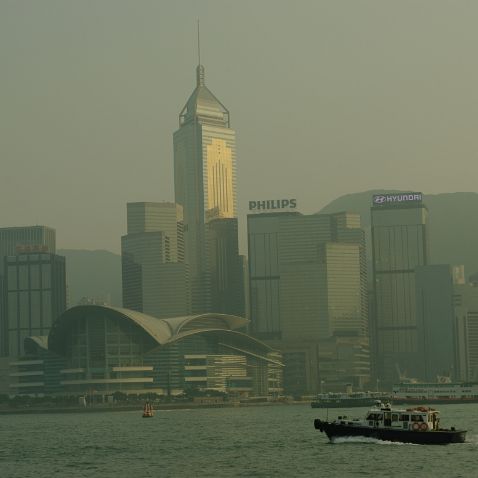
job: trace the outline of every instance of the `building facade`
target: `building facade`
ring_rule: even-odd
[[[372,236],[372,260],[375,300],[374,330],[372,336],[374,340],[374,352],[377,376],[385,386],[391,385],[405,375],[413,375],[420,356],[418,340],[416,301],[415,268],[428,264],[428,243],[427,226],[428,210],[422,202],[421,193],[396,195],[374,195],[374,204],[371,210]]]
[[[4,288],[5,281],[3,277],[4,272],[3,267],[4,257],[14,255],[21,251],[26,252],[31,251],[51,253],[56,253],[56,234],[54,229],[44,226],[27,226],[23,227],[14,227],[0,228],[0,356],[4,356],[8,355],[8,320],[6,306],[6,296]]]
[[[24,339],[30,336],[43,336],[48,334],[53,323],[66,309],[66,281],[65,258],[56,254],[42,253],[21,253],[14,256],[8,256],[4,258],[4,266],[6,309],[8,319],[6,339],[6,348],[10,357],[20,356],[24,354]]]
[[[198,65],[196,73],[196,87],[179,116],[179,128],[174,134],[174,158],[175,202],[182,206],[184,215],[184,239],[185,261],[189,267],[192,295],[193,313],[212,311],[212,302],[217,300],[213,295],[212,287],[218,290],[217,285],[218,277],[214,278],[209,259],[210,248],[208,244],[208,222],[223,220],[237,219],[236,202],[236,156],[235,131],[230,128],[230,113],[205,85],[204,69],[203,65]]]
[[[0,257],[3,261],[3,257],[15,255],[18,249],[28,252],[29,247],[44,252],[56,254],[56,233],[54,229],[46,226],[26,226],[24,227],[14,227],[0,228]]]
[[[244,274],[244,262],[243,257],[239,255],[238,236],[238,223],[237,218],[219,218],[208,221],[206,229],[206,238],[208,253],[208,265],[210,273],[211,311],[240,316],[245,317]]]
[[[242,332],[247,325],[247,319],[223,314],[216,314],[160,319],[131,310],[101,306],[88,305],[69,308],[55,323],[48,337],[30,337],[25,340],[26,355],[10,363],[11,394],[54,395],[111,395],[118,391],[127,394],[156,393],[162,395],[178,395],[190,390],[214,390],[241,397],[256,396],[274,396],[281,392],[281,371],[283,367],[279,354],[268,346]]]
[[[295,394],[319,392],[321,382],[327,382],[329,390],[343,390],[348,382],[361,389],[370,378],[368,327],[367,277],[364,232],[360,227],[360,217],[351,213],[303,215],[297,212],[250,214],[248,218],[249,270],[249,294],[251,329],[254,335],[282,351],[286,367],[284,371],[284,386],[287,392]]]
[[[173,203],[150,203],[128,203],[127,208],[127,225],[128,234],[121,238],[122,256],[122,271],[123,303],[124,307],[158,317],[186,316],[191,312],[191,302],[188,266],[184,262],[184,250],[182,216],[182,209]]]
[[[456,342],[455,331],[455,322],[453,300],[453,273],[450,265],[428,265],[426,266],[418,266],[415,271],[417,329],[417,345],[420,358],[416,363],[414,377],[426,382],[436,382],[441,377],[453,377],[456,371],[455,360],[455,346]]]
[[[478,381],[478,284],[454,284],[454,292],[455,334],[456,368],[455,375],[457,380],[466,381]]]

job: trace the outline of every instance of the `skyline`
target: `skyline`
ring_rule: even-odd
[[[433,193],[477,190],[474,183],[478,94],[474,86],[478,72],[471,60],[476,37],[473,20],[478,4],[460,8],[435,1],[384,5],[377,1],[351,2],[302,2],[300,10],[285,2],[233,3],[211,1],[130,5],[126,2],[103,2],[94,6],[47,1],[40,6],[32,2],[0,4],[0,52],[7,74],[0,96],[4,109],[0,119],[2,165],[0,200],[9,205],[0,219],[0,227],[45,223],[57,230],[59,248],[119,250],[121,236],[126,232],[125,213],[127,202],[173,200],[173,152],[172,137],[183,102],[193,87],[197,58],[196,21],[201,19],[201,57],[208,73],[208,85],[231,110],[232,126],[237,132],[238,204],[240,227],[243,231],[248,200],[297,196],[300,212],[313,213],[343,194],[372,189],[404,189]]]

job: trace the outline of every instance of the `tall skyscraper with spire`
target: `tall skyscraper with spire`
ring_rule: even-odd
[[[210,224],[226,219],[237,224],[236,185],[236,157],[235,132],[230,126],[230,115],[227,109],[205,85],[205,67],[199,63],[196,70],[196,86],[179,116],[179,128],[174,134],[174,156],[175,202],[183,207],[185,261],[189,266],[192,294],[193,313],[209,311],[213,306],[214,289],[223,288],[224,283],[218,285],[218,279],[214,277],[214,268],[210,265],[217,262],[216,258],[211,258],[212,249],[208,243]],[[225,268],[231,271],[225,281],[229,280],[236,272],[236,258]],[[215,310],[215,312],[228,312],[228,310]]]

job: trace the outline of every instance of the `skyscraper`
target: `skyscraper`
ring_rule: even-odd
[[[207,225],[208,263],[210,270],[211,309],[215,312],[224,313],[240,316],[245,316],[244,277],[244,269],[243,259],[238,253],[238,222],[236,218],[219,218],[209,221]]]
[[[236,160],[235,131],[231,129],[229,112],[205,85],[205,71],[203,65],[198,65],[196,72],[196,87],[179,115],[179,128],[173,135],[174,152],[175,202],[183,207],[184,227],[185,261],[189,267],[192,293],[193,312],[203,312],[211,310],[212,305],[211,288],[211,269],[208,258],[207,225],[211,220],[230,219],[236,218]]]
[[[252,333],[282,351],[286,367],[284,371],[284,385],[289,393],[319,392],[322,381],[327,382],[327,390],[344,389],[347,382],[361,388],[369,379],[368,304],[364,231],[360,227],[360,216],[351,213],[303,215],[297,212],[248,214],[250,309]]]
[[[374,329],[372,336],[376,362],[376,373],[382,383],[389,385],[399,380],[401,374],[413,375],[416,364],[420,358],[417,325],[415,272],[416,266],[428,265],[428,247],[427,224],[428,210],[422,202],[422,193],[391,195],[375,195],[371,209],[373,269],[375,296],[375,306]]]
[[[456,369],[455,375],[458,380],[467,381],[478,381],[478,284],[473,283],[469,284],[454,284],[454,291],[455,332]]]
[[[183,243],[182,208],[173,203],[163,202],[158,203],[148,202],[127,204],[127,228],[128,234],[121,238],[122,264],[123,306],[129,309],[140,311],[159,318],[189,315],[191,308],[188,268],[184,262]]]
[[[14,256],[8,256],[4,258],[5,286],[8,322],[7,327],[8,332],[6,349],[9,356],[18,356],[24,353],[23,342],[26,337],[33,336],[47,336],[52,324],[66,308],[66,283],[65,258],[55,254],[34,252],[32,253],[20,253]]]
[[[455,360],[455,324],[453,302],[453,279],[451,266],[446,264],[437,265],[417,266],[415,273],[418,347],[421,357],[416,363],[414,376],[424,381],[435,382],[438,376],[450,376],[456,372]]]
[[[5,291],[6,278],[2,277],[4,273],[4,258],[7,256],[12,256],[16,254],[20,251],[26,252],[31,251],[51,253],[56,253],[56,234],[54,229],[44,226],[26,226],[24,227],[12,227],[0,228],[0,355],[8,355],[8,327],[7,304],[6,305],[7,295]]]

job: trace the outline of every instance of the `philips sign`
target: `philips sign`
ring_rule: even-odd
[[[249,211],[255,211],[253,212],[262,211],[274,210],[289,209],[296,209],[297,205],[296,199],[279,199],[277,200],[249,201]]]
[[[378,206],[383,205],[388,205],[400,203],[421,202],[423,198],[422,193],[409,193],[405,194],[397,194],[373,195],[373,204]]]

